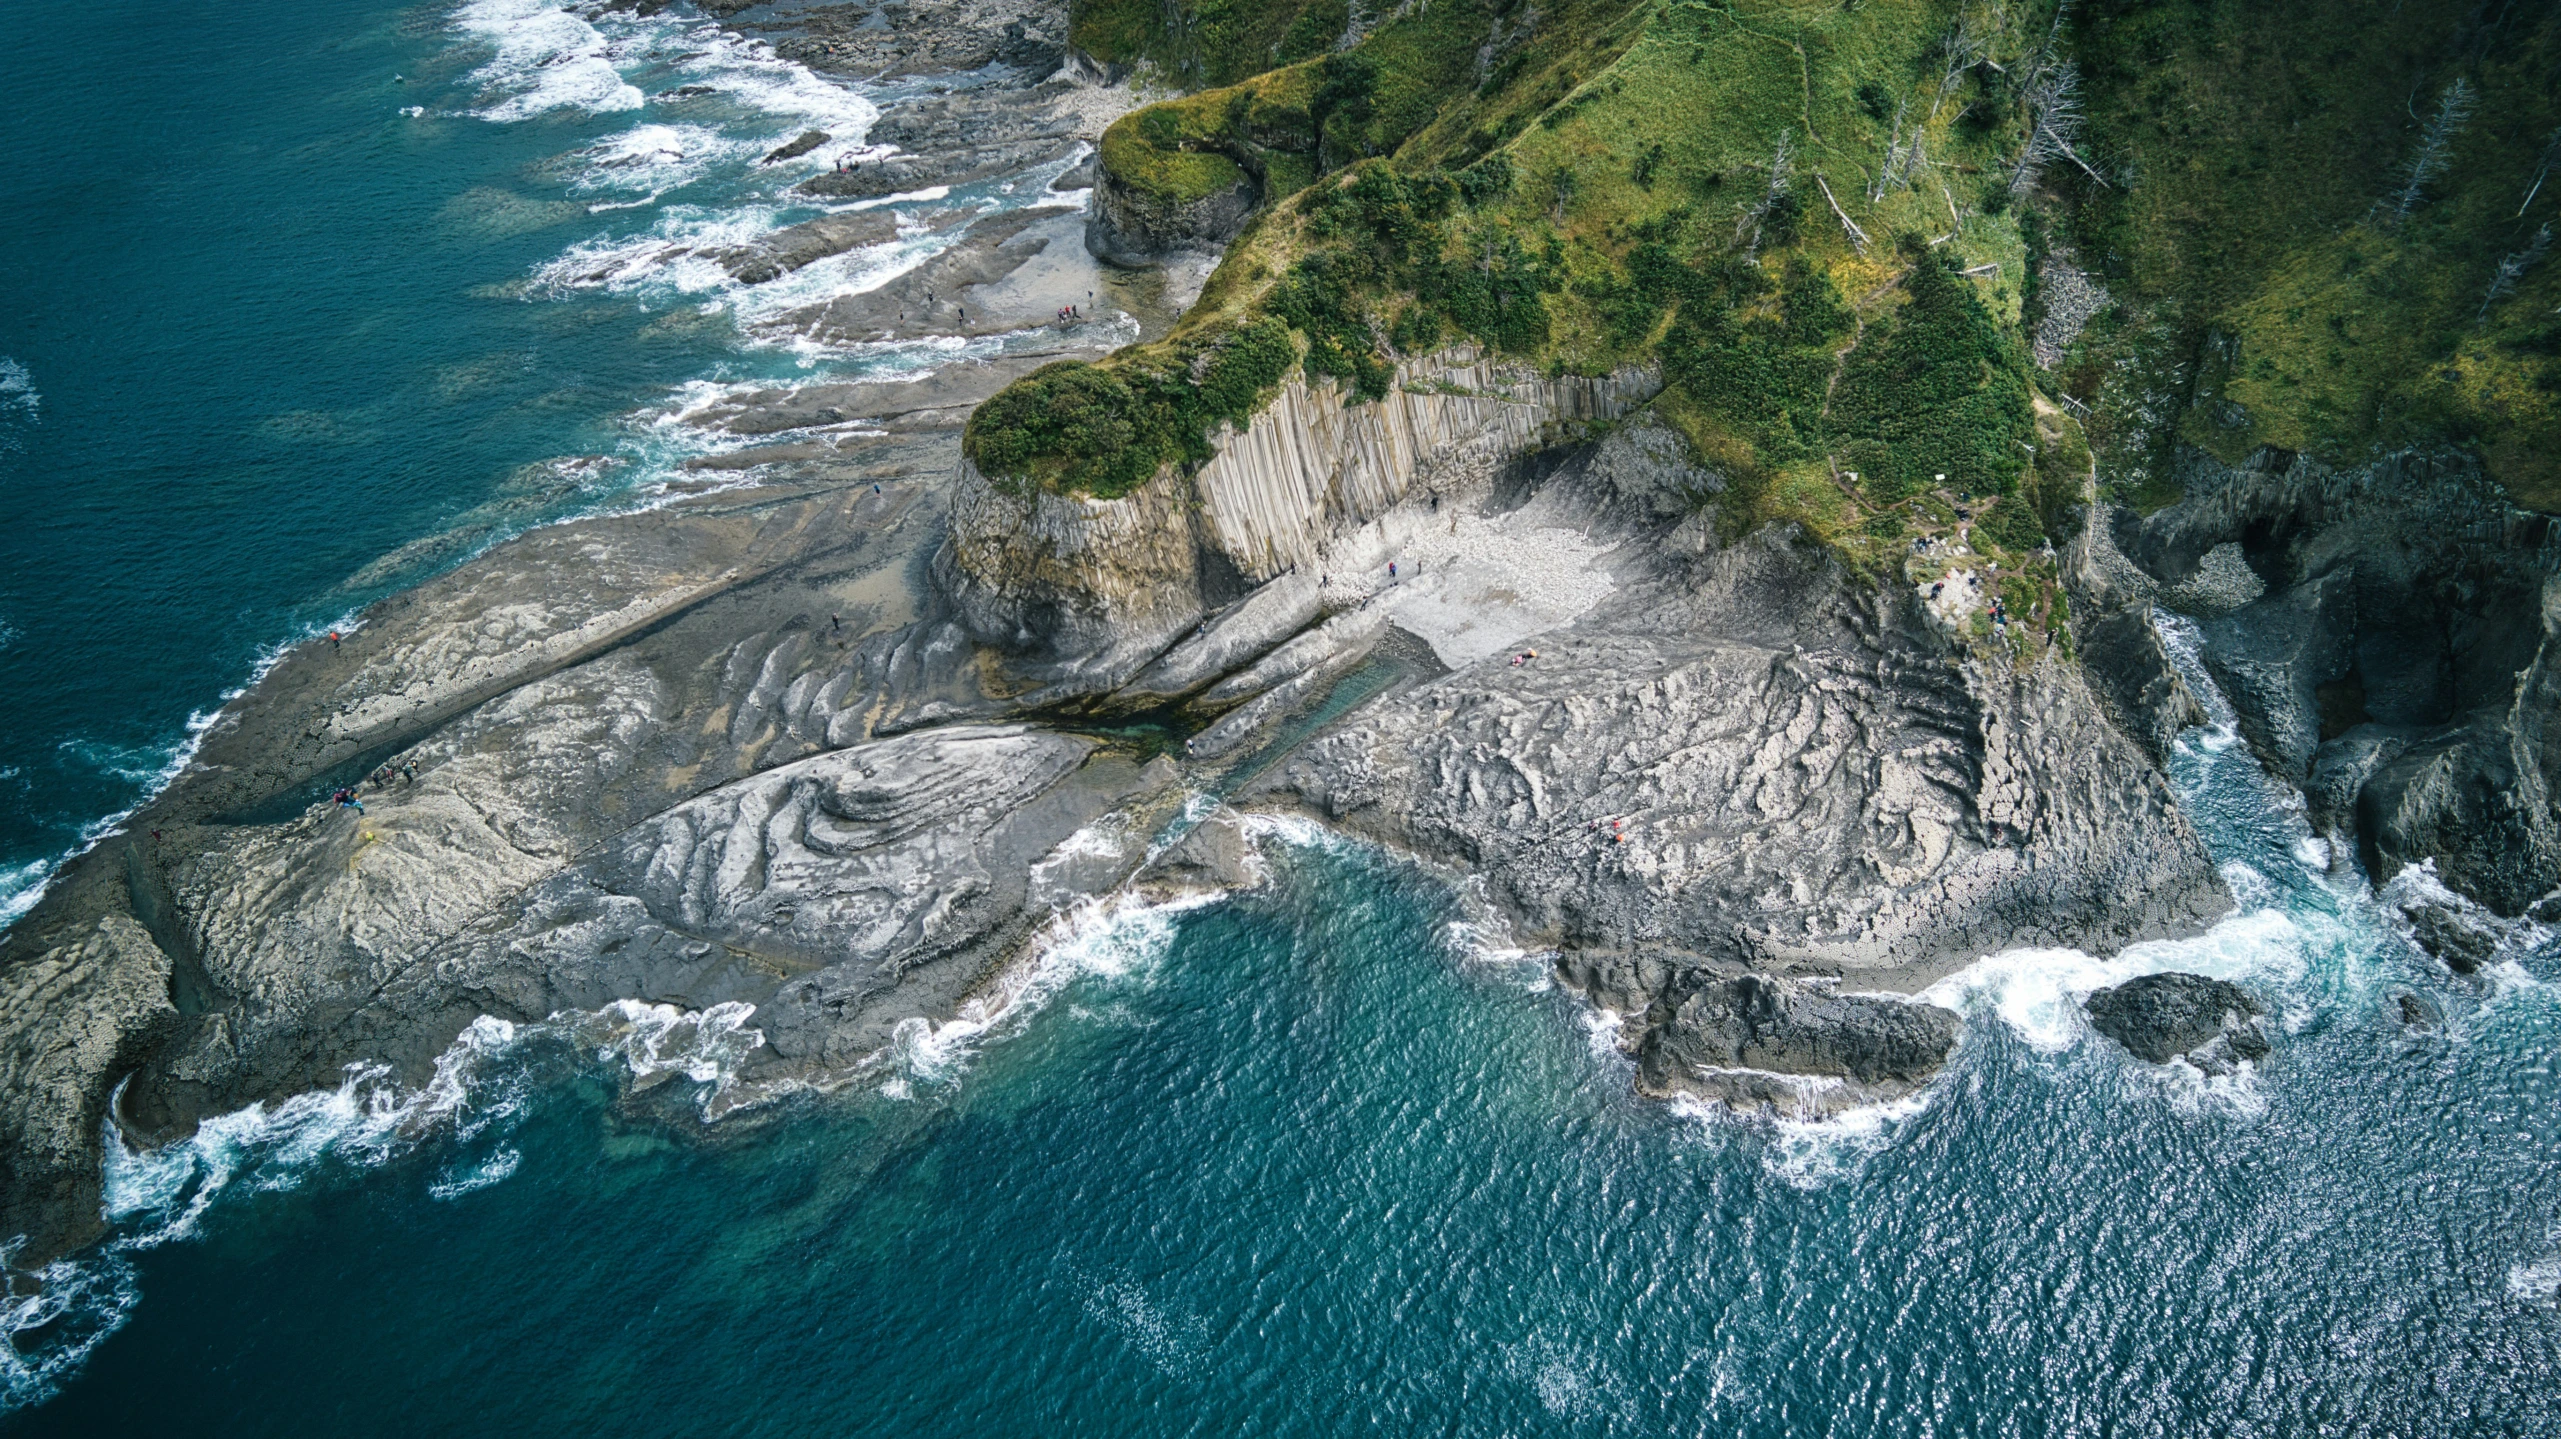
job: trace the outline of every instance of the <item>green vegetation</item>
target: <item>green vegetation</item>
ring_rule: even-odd
[[[1237,245],[1169,346],[1271,319],[1288,327],[1311,375],[1336,379],[1360,399],[1384,394],[1399,360],[1463,338],[1540,366],[1598,374],[1625,363],[1660,363],[1673,390],[1664,402],[1728,479],[1723,502],[1738,526],[1784,515],[1828,541],[1881,554],[1894,524],[1868,521],[1944,472],[1953,491],[2007,489],[2028,459],[2028,369],[2004,331],[2018,303],[1996,274],[2016,275],[2026,248],[2014,220],[1959,206],[1918,156],[1980,174],[1998,162],[2003,139],[1964,119],[1998,87],[1994,70],[1944,66],[1938,50],[1962,10],[1950,0],[1671,6],[1583,0],[1534,15],[1515,0],[1446,0],[1391,16],[1353,50],[1291,65],[1125,117],[1104,139],[1114,179],[1178,204],[1232,183],[1239,167],[1266,175],[1272,205]],[[1132,456],[1204,453],[1144,420],[1132,447],[1070,442],[1064,425],[997,439],[995,429],[1035,410],[991,405],[972,425],[991,472],[1101,494],[1127,485]],[[2015,61],[2044,34],[2022,17],[1981,41]],[[1142,348],[1097,367],[1139,381],[1167,361]],[[1835,204],[1855,211],[1856,237],[1834,217]],[[1189,412],[1153,406],[1171,424]]]
[[[2042,545],[2069,528],[2096,472],[2127,502],[2167,503],[2170,446],[2196,444],[2234,460],[2265,444],[2350,460],[2394,444],[2468,443],[2528,503],[2561,503],[2561,268],[2541,227],[2561,220],[2561,176],[2534,192],[2536,175],[2561,160],[2561,24],[2546,6],[2466,11],[2320,0],[2273,8],[2230,0],[2086,0],[2060,21],[2055,0],[1558,0],[1446,0],[1389,12],[1349,51],[1292,48],[1339,12],[1287,2],[1254,20],[1263,50],[1248,55],[1204,4],[1079,6],[1080,35],[1126,19],[1140,54],[1218,87],[1128,116],[1104,141],[1114,177],[1174,198],[1206,194],[1243,170],[1263,177],[1268,202],[1172,337],[1085,368],[1046,370],[980,411],[970,450],[997,477],[1107,495],[1209,454],[1209,436],[1298,368],[1367,399],[1386,393],[1400,361],[1464,339],[1556,374],[1658,364],[1668,385],[1657,406],[1724,481],[1711,500],[1728,534],[1784,519],[1870,574],[1913,573],[1914,542],[1958,534],[2034,593],[2008,597],[2011,642],[2037,639],[2061,604]],[[2114,297],[2049,374],[2028,359],[2026,337],[2055,299],[2034,266],[2058,251],[2093,273]],[[2430,127],[2458,78],[2475,100],[2468,118]],[[1181,380],[1202,365],[1229,365],[1215,398]],[[2070,123],[2070,61],[2079,62],[2087,132]]]
[[[964,437],[964,453],[999,485],[1070,488],[1102,498],[1119,496],[1145,483],[1165,465],[1204,462],[1211,454],[1207,438],[1221,422],[1243,425],[1299,360],[1286,326],[1266,317],[1222,334],[1115,356],[1108,366],[1066,361],[1046,365],[988,400],[973,416]]]
[[[2075,12],[2075,47],[2088,74],[2094,147],[2121,183],[2062,182],[2079,248],[2126,306],[2059,367],[2069,391],[2101,410],[2095,433],[2121,498],[2148,505],[2173,499],[2163,446],[2183,440],[2235,461],[2263,444],[2312,452],[2340,464],[2403,445],[2468,444],[2523,505],[2561,508],[2561,346],[2551,324],[2561,300],[2561,264],[2526,264],[2493,300],[2502,262],[2530,256],[2543,225],[2561,230],[2561,183],[2534,188],[2561,137],[2561,13],[2548,6],[2401,6],[2328,0],[2269,5],[2230,0],[2096,0]],[[2457,83],[2470,98],[2469,117],[2447,125],[2435,165],[2423,166],[2430,133]]]
[[[2007,493],[2030,457],[2030,404],[2025,361],[2016,344],[1997,327],[1951,255],[1920,250],[1916,243],[1906,288],[1909,297],[1884,338],[1858,347],[1845,361],[1832,418],[1840,460],[1861,474],[1862,488],[1884,503],[1903,499],[1952,476],[1968,486]]]
[[[1295,66],[1231,86],[1133,111],[1106,129],[1100,144],[1102,163],[1116,181],[1171,206],[1181,206],[1234,187],[1250,171],[1263,186],[1266,202],[1284,199],[1313,180],[1320,113],[1317,109],[1322,66]]]
[[[973,444],[1011,478],[1112,493],[1145,456],[1191,464],[1228,410],[1147,399],[1151,379],[1242,330],[1278,324],[1306,371],[1378,398],[1405,357],[1464,339],[1557,372],[1660,363],[1668,388],[1658,405],[1723,477],[1721,526],[1792,519],[1854,563],[1880,568],[1914,535],[1944,534],[1946,496],[2009,494],[1974,522],[1983,544],[2018,557],[2067,524],[2094,468],[2123,503],[2169,503],[2173,446],[2201,446],[2231,461],[2270,445],[2351,463],[2390,446],[2470,446],[2523,503],[2561,505],[2561,237],[2561,9],[2380,4],[2378,0],[2084,0],[2059,21],[2055,0],[1575,0],[1447,0],[1392,11],[1350,51],[1331,51],[1351,10],[1310,0],[1248,13],[1197,0],[1080,0],[1075,33],[1098,59],[1147,59],[1206,91],[1122,119],[1103,144],[1113,176],[1180,201],[1257,173],[1269,202],[1171,341],[1103,361],[1138,407],[1127,446],[1082,446],[1062,427],[995,438],[1012,406],[973,424]],[[2035,265],[2064,250],[2114,296],[2048,375],[2026,359],[2026,335],[2051,303]],[[2055,121],[2051,96],[2065,60],[2079,66],[2088,131]],[[2084,406],[2088,430],[2035,397],[2041,388]]]
[[[1108,65],[1150,63],[1167,76],[1193,89],[1230,85],[1271,68],[1325,54],[1350,24],[1348,0],[1266,0],[1260,4],[1235,0],[1074,0],[1070,7],[1070,43],[1095,60]]]

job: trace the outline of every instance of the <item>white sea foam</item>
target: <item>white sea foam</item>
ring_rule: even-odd
[[[1819,1118],[1798,1119],[1743,1112],[1721,1102],[1680,1094],[1668,1102],[1673,1113],[1694,1123],[1697,1134],[1719,1149],[1736,1138],[1755,1139],[1763,1169],[1795,1188],[1812,1190],[1858,1174],[1869,1159],[1894,1145],[1910,1121],[1926,1111],[1934,1101],[1938,1087],[1934,1085],[1898,1099],[1847,1108]],[[1806,1076],[1800,1086],[1809,1104],[1837,1082]]]
[[[1182,1377],[1197,1375],[1204,1367],[1211,1338],[1209,1326],[1201,1316],[1169,1308],[1132,1277],[1095,1275],[1082,1269],[1071,1256],[1063,1256],[1061,1264],[1087,1315],[1109,1328],[1164,1374]]]
[[[26,913],[42,896],[51,876],[61,858],[31,860],[0,868],[0,929],[4,929]]]
[[[537,294],[557,295],[580,288],[631,296],[646,308],[695,303],[706,313],[728,313],[748,341],[800,349],[814,357],[843,356],[879,360],[884,346],[827,344],[780,325],[784,319],[842,296],[869,293],[930,258],[953,243],[950,233],[895,238],[821,259],[767,283],[750,286],[736,280],[721,259],[724,253],[750,245],[781,227],[784,213],[772,206],[752,203],[729,208],[669,205],[648,230],[634,234],[600,234],[572,245],[537,268],[531,280]],[[967,342],[954,337],[943,363],[966,352]]]
[[[429,1081],[414,1089],[401,1085],[387,1065],[350,1064],[338,1086],[207,1118],[186,1138],[150,1150],[130,1144],[111,1116],[122,1106],[119,1089],[104,1132],[103,1208],[112,1236],[92,1251],[46,1265],[32,1294],[11,1289],[0,1307],[0,1412],[44,1400],[123,1321],[141,1298],[131,1255],[197,1235],[206,1214],[226,1195],[291,1189],[329,1167],[373,1169],[440,1135],[467,1144],[488,1134],[495,1147],[449,1167],[427,1187],[430,1197],[447,1200],[501,1182],[518,1170],[522,1152],[500,1141],[545,1078],[535,1059],[546,1044],[622,1069],[636,1090],[680,1076],[699,1085],[702,1114],[714,1118],[739,1088],[736,1065],[764,1042],[761,1032],[744,1026],[753,1007],[731,1002],[697,1012],[627,1000],[593,1012],[565,1011],[528,1026],[483,1015],[468,1026],[436,1061]]]
[[[561,9],[546,0],[474,0],[455,11],[456,26],[474,42],[495,52],[469,76],[483,103],[472,113],[503,124],[564,110],[596,114],[638,111],[650,103],[639,82],[671,78],[694,99],[712,99],[740,114],[742,126],[754,127],[752,157],[759,157],[806,129],[823,130],[830,142],[786,165],[793,172],[818,169],[840,154],[879,154],[865,139],[879,112],[871,97],[776,55],[771,46],[676,12],[656,16]]]
[[[616,69],[614,44],[586,19],[547,0],[476,0],[457,11],[456,22],[467,32],[495,47],[495,55],[469,77],[481,88],[486,105],[477,113],[489,121],[515,121],[562,109],[604,112],[639,109],[646,97]]]
[[[1639,1409],[1627,1380],[1604,1358],[1585,1346],[1561,1344],[1540,1334],[1523,1341],[1499,1346],[1506,1375],[1529,1388],[1549,1413],[1570,1420],[1611,1418],[1623,1423],[1635,1423]]]
[[[1625,1055],[1622,1045],[1625,1028],[1625,1017],[1615,1009],[1592,1007],[1583,1016],[1587,1049],[1594,1060],[1604,1066],[1625,1065]]]
[[[32,423],[40,416],[41,396],[34,385],[29,371],[23,363],[7,356],[0,356],[0,419]]]
[[[1249,834],[1271,837],[1292,847],[1339,853],[1360,852],[1365,846],[1312,819],[1299,815],[1255,812],[1244,815],[1244,824]]]
[[[2561,1248],[2549,1247],[2554,1239],[2561,1239],[2561,1228],[2547,1235],[2547,1248],[2539,1254],[2511,1265],[2506,1274],[2506,1288],[2511,1298],[2524,1303],[2548,1305],[2561,1297]]]
[[[501,1182],[514,1174],[521,1162],[521,1152],[513,1148],[503,1148],[475,1164],[458,1166],[428,1188],[429,1196],[439,1200],[451,1200]]]
[[[919,1016],[899,1021],[883,1059],[890,1071],[882,1091],[894,1098],[913,1098],[918,1086],[943,1087],[957,1081],[986,1042],[1016,1034],[1061,991],[1081,979],[1110,983],[1141,982],[1152,975],[1174,943],[1180,915],[1221,901],[1220,894],[1191,894],[1160,902],[1121,893],[1085,902],[1057,918],[1024,959],[1004,971],[990,987],[963,1003],[953,1019],[939,1024]]]
[[[2254,909],[2231,915],[2197,937],[2137,944],[2106,960],[2073,949],[2020,949],[1988,956],[1929,987],[1918,998],[1964,1013],[1995,1015],[2035,1049],[2053,1054],[2072,1048],[2090,1031],[2081,1003],[2093,992],[2145,974],[2174,970],[2227,979],[2252,977],[2284,985],[2297,984],[2306,976],[2311,942],[2297,916],[2275,909]]]
[[[23,448],[22,431],[39,423],[41,415],[41,398],[26,367],[12,358],[0,355],[0,457]]]
[[[672,1005],[621,999],[597,1012],[554,1017],[549,1021],[603,1063],[621,1062],[636,1085],[645,1088],[677,1076],[707,1088],[702,1099],[707,1118],[735,1086],[737,1065],[765,1042],[761,1031],[745,1027],[755,1006],[735,1001],[716,1004],[702,1011],[688,1011]]]
[[[55,873],[102,841],[122,832],[126,824],[175,780],[192,761],[207,734],[222,718],[230,704],[256,686],[291,650],[334,631],[352,635],[363,623],[354,611],[332,620],[310,622],[289,640],[260,649],[244,684],[224,692],[213,708],[191,712],[180,737],[166,746],[139,748],[105,746],[85,741],[66,741],[61,748],[75,758],[138,785],[137,798],[125,808],[84,825],[71,846],[50,859],[30,861],[0,871],[0,931],[8,927],[40,901]]]
[[[647,123],[610,136],[571,157],[577,171],[569,184],[573,193],[607,194],[618,198],[590,205],[591,211],[646,205],[671,191],[703,178],[716,166],[752,157],[758,147],[755,140],[728,137],[709,127],[695,124]]]
[[[5,1297],[0,1297],[0,1415],[45,1401],[78,1369],[98,1344],[119,1327],[141,1298],[135,1267],[121,1252],[50,1262],[31,1277],[22,1275],[12,1260],[23,1240],[0,1244],[0,1280],[6,1281]],[[39,1343],[24,1348],[16,1336],[42,1334]]]

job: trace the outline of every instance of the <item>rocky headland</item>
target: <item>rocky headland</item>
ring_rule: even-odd
[[[106,1125],[153,1144],[235,1107],[333,1083],[351,1062],[387,1062],[413,1083],[476,1016],[528,1021],[614,1002],[752,1005],[760,1034],[725,1103],[863,1075],[902,1026],[1002,999],[1004,972],[1055,918],[1094,895],[1242,884],[1255,868],[1232,809],[1300,813],[1460,877],[1573,989],[1614,1014],[1642,1090],[1807,1115],[1911,1092],[1957,1044],[1957,1017],[1907,997],[1982,954],[2027,943],[2104,950],[2203,927],[2233,902],[2163,773],[2175,734],[2205,714],[2172,665],[2157,610],[2184,607],[2253,747],[2308,795],[2317,823],[2388,867],[2432,861],[2453,889],[2514,915],[2561,881],[2544,718],[2554,712],[2548,530],[2459,463],[2401,454],[2349,474],[2275,452],[2237,469],[2195,459],[2184,501],[2145,515],[2101,501],[2083,455],[2034,538],[2060,584],[2033,645],[1975,601],[1972,496],[1933,490],[1956,519],[1909,542],[1930,571],[1878,566],[1785,517],[1730,524],[1743,467],[1705,456],[1673,413],[1660,367],[1532,367],[1471,341],[1410,339],[1366,398],[1340,378],[1297,367],[1207,448],[1108,498],[984,473],[961,446],[972,405],[1044,364],[1167,334],[1199,285],[1118,270],[1108,174],[1088,202],[983,218],[938,258],[881,288],[792,315],[788,327],[832,342],[1025,331],[1083,290],[1097,314],[999,362],[914,381],[736,395],[693,419],[758,439],[660,508],[538,530],[368,611],[342,642],[306,644],[221,714],[183,775],[63,874],[0,943],[0,1235],[26,1234],[25,1265],[95,1237]],[[854,201],[1000,173],[1060,174],[1127,99],[1096,99],[1108,74],[1067,57],[1059,6],[993,0],[950,7],[822,7],[793,16],[786,52],[851,73],[975,77],[884,116],[861,168],[816,177],[811,192]],[[2092,1007],[2095,1023],[2147,1057],[2241,1045],[2247,998],[2138,981]],[[722,261],[752,284],[873,234],[860,211],[772,235]]]

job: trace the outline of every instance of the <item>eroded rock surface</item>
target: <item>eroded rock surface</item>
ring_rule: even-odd
[[[1856,976],[1860,984],[1917,988],[1982,953],[2025,942],[2106,947],[2188,928],[2229,908],[2221,882],[2151,759],[2105,720],[2077,670],[2053,660],[2023,668],[1958,652],[1899,599],[1851,582],[1826,558],[1775,529],[1718,550],[1694,527],[1644,547],[1618,569],[1623,588],[1541,640],[1525,664],[1497,655],[1376,703],[1278,768],[1264,791],[1350,828],[1475,873],[1533,941],[1569,949],[1657,945],[1769,972]]]
[[[1127,883],[1174,893],[1251,881],[1253,846],[1230,815],[1149,856],[1193,787],[1216,782],[1359,673],[1376,697],[1252,781],[1244,803],[1297,809],[1478,876],[1524,937],[1559,948],[1568,980],[1624,1011],[1645,1088],[1807,1113],[1908,1091],[1946,1059],[1954,1017],[1854,988],[1915,988],[1974,955],[2024,941],[2102,947],[2195,924],[2226,907],[2220,885],[2144,748],[2113,727],[2075,669],[1978,658],[1781,528],[1721,547],[1695,510],[1719,482],[1670,430],[1635,416],[1645,376],[1559,384],[1484,369],[1485,386],[1421,386],[1366,408],[1303,389],[1225,448],[1200,474],[1160,479],[1166,503],[1007,499],[959,464],[955,406],[906,433],[772,453],[757,484],[531,534],[370,611],[342,643],[305,646],[224,714],[191,769],[120,834],[77,863],[0,946],[0,1219],[52,1254],[94,1232],[105,1097],[128,1079],[122,1120],[145,1141],[181,1134],[204,1116],[334,1082],[350,1061],[389,1062],[414,1083],[477,1016],[528,1020],[620,1002],[754,1006],[743,1086],[833,1081],[881,1053],[901,1023],[949,1018],[1060,908]],[[1208,722],[1182,761],[1060,726],[1140,711]],[[850,427],[905,390],[839,386],[822,398]],[[734,401],[742,426],[811,398],[777,394]],[[362,814],[327,802],[347,783],[363,786]],[[1596,443],[1580,424],[1622,418]]]

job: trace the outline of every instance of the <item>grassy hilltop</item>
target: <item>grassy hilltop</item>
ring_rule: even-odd
[[[1144,63],[1195,93],[1127,116],[1103,138],[1103,161],[1119,182],[1181,200],[1260,176],[1266,203],[1180,326],[1162,342],[1038,372],[988,402],[971,422],[967,450],[997,480],[1109,496],[1206,456],[1217,425],[1243,421],[1296,369],[1381,395],[1398,358],[1466,337],[1553,373],[1659,363],[1668,385],[1659,406],[1726,481],[1711,503],[1729,531],[1790,518],[1855,564],[1875,569],[1968,506],[1977,537],[2023,566],[2097,468],[2114,498],[2147,507],[2171,501],[2169,455],[2182,442],[2234,460],[2265,444],[2347,461],[2398,444],[2470,446],[2522,504],[2561,507],[2561,266],[2541,254],[2561,213],[2561,177],[2535,187],[2561,150],[2561,26],[2550,3],[2436,7],[2325,0],[2007,0],[1437,0],[1350,9],[1321,0],[1083,0],[1072,33],[1098,59]],[[2060,600],[2033,580],[2014,613]]]

